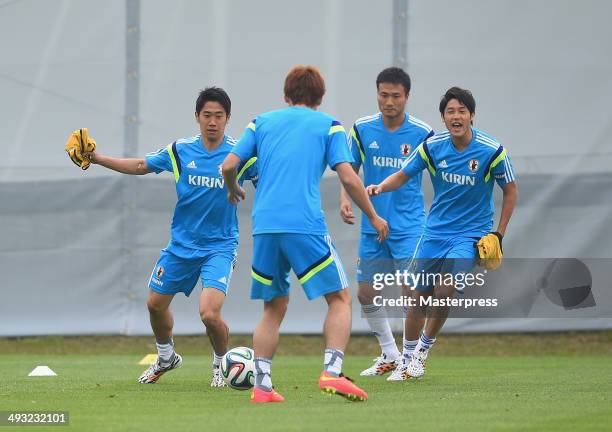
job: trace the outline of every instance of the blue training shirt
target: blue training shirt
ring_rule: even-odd
[[[409,157],[402,168],[403,172],[412,178],[426,168],[429,172],[434,190],[433,202],[426,223],[425,236],[437,238],[446,238],[455,236],[480,237],[491,231],[493,224],[494,205],[493,200],[493,184],[495,180],[501,187],[516,180],[510,159],[505,149],[496,139],[479,130],[472,128],[473,137],[471,142],[461,153],[456,149],[448,132],[437,134],[418,147],[417,151]]]
[[[148,168],[156,173],[167,171],[173,173],[176,186],[177,201],[171,227],[171,240],[166,249],[181,256],[197,254],[197,250],[209,250],[213,248],[221,248],[236,249],[238,237],[237,207],[227,201],[227,192],[220,168],[223,161],[237,141],[226,135],[219,147],[210,152],[204,147],[200,134],[192,137],[180,139],[156,152],[148,154],[145,159]],[[241,182],[246,179],[256,181],[257,174],[255,159],[247,159],[245,164],[241,164],[239,174]]]
[[[350,132],[350,145],[352,154],[355,161],[353,165],[357,170],[363,165],[364,175],[364,183],[368,185],[381,183],[385,178],[397,172],[408,157],[415,152],[417,147],[426,139],[433,135],[433,130],[428,124],[408,114],[405,115],[404,121],[400,128],[391,133],[384,125],[381,112],[373,115],[361,118],[356,121]],[[397,191],[370,197],[377,214],[388,221],[391,239],[407,236],[421,236],[425,218],[423,199],[421,184],[422,174],[419,172]],[[361,233],[366,234],[376,234],[368,218],[362,215]]]
[[[327,166],[333,169],[339,163],[352,161],[345,131],[341,124],[329,115],[306,107],[292,106],[287,108],[262,114],[249,123],[244,134],[232,151],[244,162],[256,155],[259,177],[253,209],[253,234],[272,233],[297,233],[323,235],[328,232],[321,206],[320,189],[320,180]]]

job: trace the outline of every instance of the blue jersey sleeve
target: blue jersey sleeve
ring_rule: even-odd
[[[145,157],[147,168],[158,174],[161,172],[166,171],[172,172],[173,171],[171,158],[170,157],[168,148],[164,147],[155,152],[147,154]]]
[[[428,139],[432,137],[434,134],[434,130],[432,130],[434,129],[430,130],[428,134],[423,138],[422,142],[424,142]]]
[[[351,163],[355,162],[351,154],[346,133],[342,125],[338,121],[334,120],[329,128],[327,144],[325,154],[325,159],[330,168],[334,169],[337,164],[345,162]]]
[[[247,179],[251,181],[252,185],[256,188],[258,183],[259,174],[258,173],[257,165],[256,163],[247,169],[247,170],[245,174],[245,180]]]
[[[248,160],[257,155],[256,141],[256,119],[253,119],[247,126],[243,135],[238,142],[234,147],[231,152],[239,157],[243,163],[246,163]]]
[[[510,157],[507,154],[505,148],[491,163],[491,173],[500,187],[515,181],[514,173]]]
[[[351,129],[349,137],[349,145],[354,162],[352,166],[358,170],[364,162],[365,158],[365,153],[362,145],[360,136],[356,124]]]
[[[243,184],[243,181],[250,180],[255,188],[257,185],[258,176],[257,163],[256,164],[257,159],[256,157],[252,157],[245,162],[240,164],[238,168],[238,173],[237,177],[240,184]]]
[[[406,160],[403,164],[401,170],[407,175],[412,178],[428,167],[431,163],[429,159],[427,147],[425,143],[421,143],[417,148]]]

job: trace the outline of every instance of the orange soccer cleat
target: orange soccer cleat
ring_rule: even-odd
[[[324,393],[331,394],[337,394],[351,401],[366,401],[368,397],[367,393],[352,382],[352,380],[342,374],[336,377],[324,371],[319,378],[319,387]]]
[[[273,389],[271,391],[267,391],[257,388],[253,388],[251,395],[251,403],[269,403],[284,402],[285,398]]]

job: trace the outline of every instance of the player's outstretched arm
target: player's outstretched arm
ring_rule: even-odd
[[[515,206],[517,200],[518,192],[516,182],[512,182],[502,186],[503,194],[502,210],[501,211],[500,219],[497,230],[504,237],[507,226],[509,222]]]
[[[91,163],[99,165],[117,172],[133,175],[143,175],[152,172],[147,166],[145,159],[131,158],[117,158],[103,155],[95,151],[90,153],[86,153],[84,156],[88,158]]]
[[[387,222],[378,216],[370,200],[361,180],[349,163],[344,162],[336,165],[334,168],[343,186],[350,197],[364,213],[368,218],[371,224],[378,234],[379,241],[384,241],[388,235],[389,230]]]
[[[369,185],[367,188],[368,195],[373,196],[378,195],[381,193],[394,191],[398,189],[411,178],[401,170],[389,176],[378,185]]]
[[[229,153],[223,163],[221,168],[222,172],[228,192],[228,200],[234,205],[245,198],[246,195],[244,189],[238,184],[237,177],[237,168],[241,160],[235,153]]]
[[[342,219],[345,223],[353,225],[355,217],[352,208],[352,204],[348,195],[345,189],[341,183],[340,188],[340,196],[339,200],[340,206],[340,214]],[[352,167],[357,175],[359,171],[358,168]]]

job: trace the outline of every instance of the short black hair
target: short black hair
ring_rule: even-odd
[[[404,88],[407,95],[410,91],[411,87],[411,80],[409,76],[403,69],[396,67],[390,67],[381,71],[378,75],[376,81],[376,86],[378,90],[380,84],[383,83],[401,84]]]
[[[439,110],[442,115],[444,114],[444,111],[447,105],[450,100],[455,99],[467,108],[471,115],[475,113],[476,102],[472,94],[469,90],[463,89],[455,86],[448,89],[440,101]]]
[[[206,102],[217,102],[223,107],[228,117],[231,113],[231,101],[227,93],[221,87],[212,87],[208,87],[203,90],[201,90],[196,101],[196,113],[199,114],[203,108]]]

